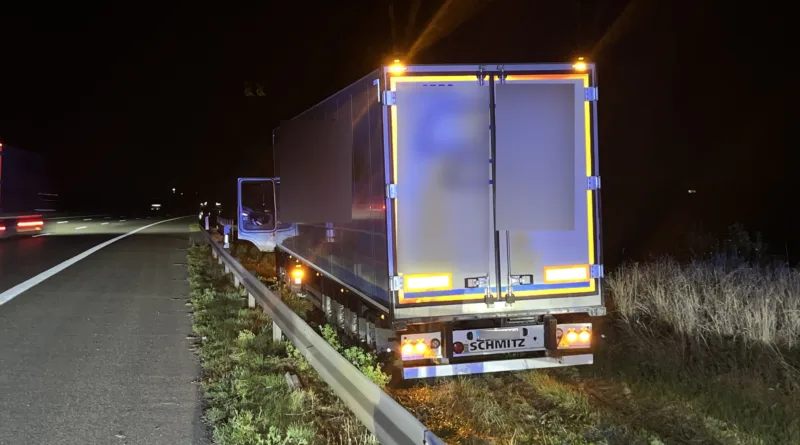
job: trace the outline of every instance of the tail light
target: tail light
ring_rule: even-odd
[[[17,228],[20,229],[30,229],[41,228],[44,224],[42,220],[29,220],[27,221],[21,221],[17,223]]]
[[[571,323],[567,324],[558,324],[556,335],[558,342],[558,349],[572,349],[591,348],[592,333],[592,327],[591,323]]]
[[[302,280],[304,275],[304,271],[301,269],[297,268],[292,271],[292,278],[294,282],[294,284],[298,284],[296,285],[302,284]]]
[[[567,334],[567,340],[570,344],[575,342],[578,340],[578,336],[577,331],[576,333],[574,329],[570,329]]]

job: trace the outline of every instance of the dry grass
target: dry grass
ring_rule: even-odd
[[[616,327],[620,330],[617,340],[633,348],[644,357],[658,358],[658,363],[667,362],[708,375],[741,374],[795,391],[800,383],[797,358],[800,347],[800,271],[784,266],[752,266],[740,263],[733,266],[723,260],[697,261],[682,265],[670,260],[662,260],[655,263],[625,265],[607,280],[613,307]]]
[[[667,259],[645,264],[631,264],[618,269],[607,281],[612,307],[613,332],[607,349],[600,352],[598,372],[630,386],[642,398],[675,408],[695,419],[696,426],[721,443],[752,443],[757,444],[800,443],[800,422],[797,417],[800,407],[800,271],[781,264],[753,265],[731,257],[718,256],[683,264]]]

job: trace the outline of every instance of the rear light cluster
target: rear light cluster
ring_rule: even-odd
[[[556,336],[558,340],[558,349],[587,348],[591,347],[591,341],[592,337],[591,328],[591,324],[586,323],[584,324],[576,324],[558,325]]]
[[[441,357],[441,341],[439,333],[426,333],[424,334],[413,334],[403,335],[400,351],[403,360],[416,360],[428,358],[437,358]]]

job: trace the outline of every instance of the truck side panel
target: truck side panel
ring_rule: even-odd
[[[52,201],[58,196],[53,193],[53,187],[48,180],[46,161],[41,155],[7,145],[0,145],[0,213],[25,212],[31,212],[41,208],[53,209],[56,204]]]
[[[281,122],[280,131],[276,136],[276,142],[280,148],[278,164],[280,168],[280,220],[289,223],[305,222],[310,223],[321,222],[346,223],[352,221],[353,137],[351,118],[339,119],[328,116],[324,119],[305,118]]]
[[[383,140],[382,106],[378,99],[378,87],[376,83],[381,73],[376,71],[312,108],[297,118],[306,119],[334,119],[347,121],[352,131],[352,217],[350,221],[334,224],[325,221],[297,223],[297,235],[282,241],[281,248],[298,256],[374,301],[377,305],[388,311],[390,306],[388,283],[388,254],[386,228],[385,191],[386,187]],[[279,203],[286,199],[281,194],[281,186],[278,199]],[[284,179],[278,162],[278,175]],[[282,149],[277,142],[276,151]],[[312,176],[307,181],[316,181]]]

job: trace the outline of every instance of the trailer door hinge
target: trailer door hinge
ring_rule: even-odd
[[[591,102],[596,101],[599,99],[598,92],[598,88],[596,87],[587,87],[584,89],[585,97],[585,101],[589,101]]]
[[[589,176],[587,179],[587,189],[590,190],[599,190],[601,187],[601,180],[600,176]]]
[[[387,90],[383,92],[383,104],[387,106],[391,106],[396,105],[396,91]]]
[[[399,291],[403,289],[403,277],[401,276],[393,276],[391,277],[390,278],[390,291]]]
[[[599,278],[603,278],[604,276],[604,268],[602,264],[592,264],[594,265],[590,265],[590,277],[593,279]]]
[[[387,184],[386,187],[386,197],[390,199],[396,199],[397,197],[397,185],[395,184]]]

